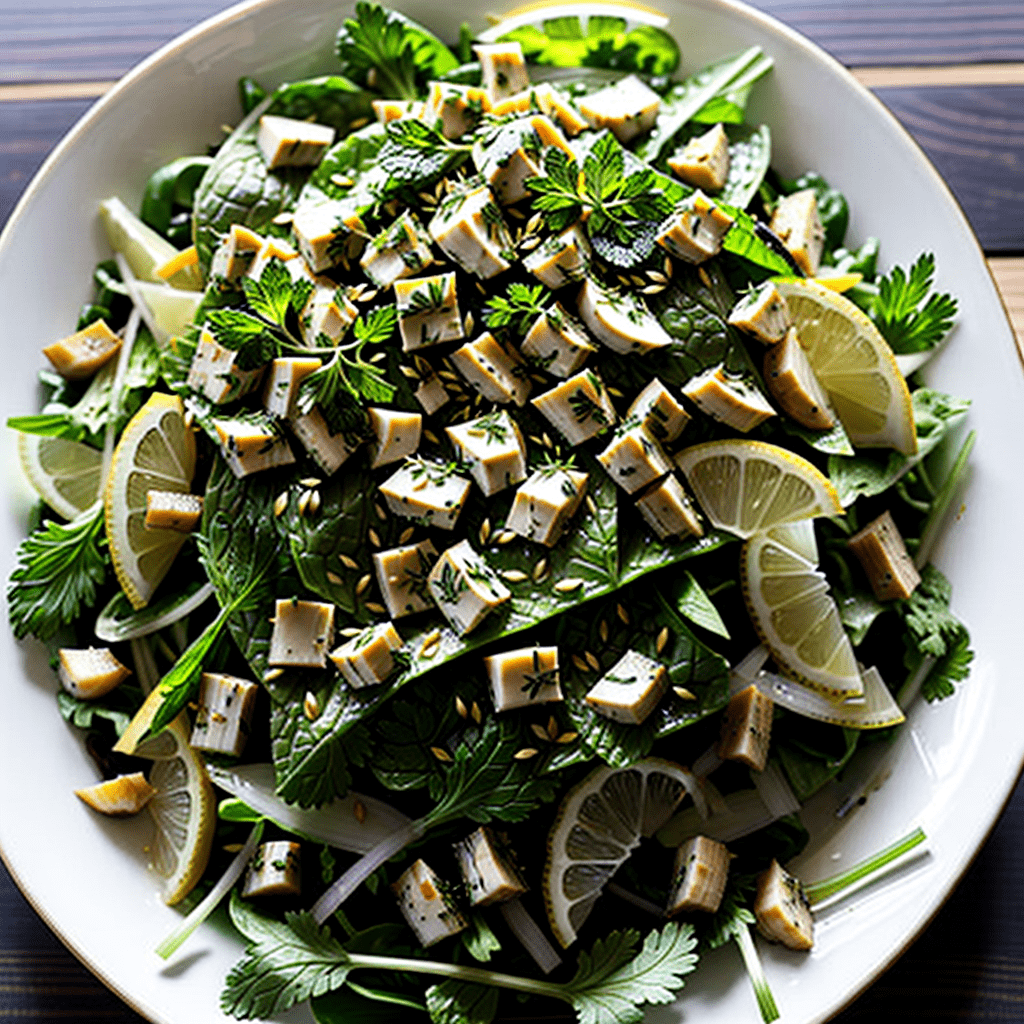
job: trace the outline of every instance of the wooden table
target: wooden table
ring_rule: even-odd
[[[908,0],[760,0],[755,4],[808,35],[850,67],[908,127],[952,187],[984,245],[1021,342],[1024,338],[1024,1]],[[64,0],[0,0],[0,226],[5,221],[28,180],[64,132],[126,70],[173,36],[228,5],[222,1],[104,0],[74,4]],[[921,938],[885,976],[836,1020],[844,1024],[860,1021],[1024,1021],[1024,919],[1019,886],[1024,878],[1024,789],[1019,788],[964,881]],[[0,1022],[69,1020],[84,1024],[140,1024],[141,1020],[91,976],[43,925],[0,867]]]

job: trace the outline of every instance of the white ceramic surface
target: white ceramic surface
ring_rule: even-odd
[[[765,948],[767,969],[786,1024],[824,1021],[879,974],[934,914],[989,831],[1018,775],[1024,743],[1015,713],[1021,702],[1018,581],[1024,578],[1024,545],[1012,542],[1011,525],[1024,500],[1018,409],[1024,406],[1024,379],[1009,326],[976,242],[954,201],[917,147],[877,102],[824,53],[763,15],[724,0],[662,0],[684,49],[684,72],[756,42],[776,59],[776,73],[756,90],[750,117],[772,125],[775,166],[786,174],[813,167],[846,193],[852,210],[849,240],[881,236],[883,266],[909,262],[926,249],[937,254],[940,287],[956,291],[962,307],[957,335],[928,372],[933,384],[976,400],[970,422],[980,432],[965,512],[940,549],[937,561],[955,583],[955,608],[970,626],[977,655],[970,679],[951,702],[916,708],[898,744],[894,777],[839,832],[819,835],[802,859],[807,879],[828,875],[920,824],[929,833],[931,854],[914,869],[825,916],[815,950],[807,957]],[[98,201],[114,192],[135,207],[148,173],[172,156],[199,151],[221,137],[220,125],[237,119],[235,82],[244,72],[268,84],[332,67],[331,38],[348,7],[321,0],[268,0],[224,13],[156,54],[92,109],[47,162],[0,238],[0,304],[8,324],[0,415],[34,411],[39,348],[68,331],[88,294],[91,269],[106,252],[95,212]],[[145,868],[146,824],[107,821],[85,809],[70,789],[94,780],[94,767],[54,708],[55,681],[38,644],[18,644],[0,629],[0,658],[8,667],[0,686],[0,847],[15,877],[54,930],[105,981],[152,1021],[180,1024],[223,1020],[216,1008],[221,979],[239,952],[235,941],[209,925],[166,967],[150,951],[179,918],[159,902]],[[676,1006],[649,1010],[650,1021],[752,1022],[758,1016],[737,955],[729,947],[708,958]],[[8,500],[0,525],[0,571],[8,576],[31,499],[20,479],[11,437],[2,441]],[[480,19],[465,1],[440,9],[425,0],[405,0],[403,10],[446,36],[465,17]],[[830,792],[808,814],[825,821],[837,797]],[[287,1020],[309,1020],[297,1010]]]

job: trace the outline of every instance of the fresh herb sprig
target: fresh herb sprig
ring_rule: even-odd
[[[908,272],[898,266],[877,280],[878,292],[873,301],[871,314],[880,331],[897,354],[926,351],[936,346],[952,328],[958,305],[957,300],[949,294],[938,294],[932,290],[935,268],[935,258],[931,253],[921,255]]]
[[[509,329],[520,337],[525,336],[531,325],[540,316],[544,314],[551,300],[550,293],[542,285],[530,286],[519,283],[513,283],[508,286],[507,297],[497,296],[491,298],[484,308],[484,317],[486,325],[492,330]]]
[[[413,190],[422,189],[455,170],[469,158],[472,146],[450,142],[439,130],[423,121],[400,119],[387,123],[385,141],[379,152],[378,163],[390,176],[386,195],[403,187]]]

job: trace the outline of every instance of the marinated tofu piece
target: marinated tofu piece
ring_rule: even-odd
[[[283,239],[275,237],[266,237],[243,276],[259,281],[263,272],[273,260],[280,260],[284,265],[290,277],[294,280],[309,273],[305,263],[299,256],[299,252],[289,243]]]
[[[333,604],[314,601],[302,601],[295,599],[278,599],[276,603],[268,659],[269,666],[299,668],[326,668],[326,654],[333,642],[335,608]]]
[[[721,363],[694,377],[681,390],[704,414],[741,432],[745,433],[776,414],[774,410],[757,388],[744,378],[728,373]]]
[[[904,541],[888,509],[847,541],[847,546],[857,557],[863,567],[876,598],[881,601],[908,598],[922,580],[906,549]]]
[[[531,85],[527,88],[494,103],[491,112],[496,116],[505,116],[515,113],[523,114],[535,111],[545,114],[568,136],[573,137],[589,127],[589,123],[566,96],[550,83],[545,82]]]
[[[626,419],[636,418],[656,440],[664,444],[670,444],[678,439],[691,417],[673,396],[659,379],[655,377],[643,389],[627,410]]]
[[[598,456],[598,460],[605,468],[615,483],[631,494],[671,471],[672,465],[658,442],[647,430],[636,417],[629,417],[617,428],[610,443]]]
[[[644,519],[661,538],[683,535],[703,537],[704,531],[694,506],[679,480],[673,475],[669,475],[652,483],[640,493],[635,502],[636,507]]]
[[[469,472],[484,494],[488,497],[524,480],[527,475],[526,448],[520,428],[504,410],[496,410],[463,424],[447,427],[446,432],[461,463]]]
[[[198,525],[203,511],[203,496],[180,492],[151,490],[146,492],[147,508],[144,524],[147,529],[171,529],[190,534]]]
[[[628,650],[623,656],[587,693],[585,700],[598,713],[615,721],[639,725],[652,713],[667,688],[669,676],[665,666],[632,650]]]
[[[524,360],[514,349],[500,342],[488,331],[475,340],[462,346],[450,355],[452,364],[464,378],[485,400],[500,404],[514,403],[518,406],[524,406],[532,387]]]
[[[397,665],[394,653],[401,649],[404,643],[391,621],[368,627],[328,655],[349,685],[355,688],[361,688],[382,683],[393,673]]]
[[[573,152],[561,132],[549,118],[542,114],[534,114],[497,127],[484,138],[478,138],[473,146],[472,155],[477,172],[488,185],[499,205],[511,205],[526,198],[532,194],[525,184],[526,180],[543,174],[544,151],[554,145],[572,158]]]
[[[417,859],[399,878],[392,886],[401,912],[423,948],[429,947],[464,930],[467,926],[467,922],[460,912],[448,887],[422,859]]]
[[[459,637],[469,634],[492,612],[510,599],[511,594],[493,571],[473,549],[466,539],[443,552],[428,577],[428,588],[438,608]]]
[[[300,318],[305,344],[310,347],[329,347],[340,342],[357,317],[358,309],[342,288],[336,287],[331,279],[317,276],[313,281],[314,287],[304,307]]]
[[[214,404],[223,404],[241,397],[253,390],[259,383],[264,369],[262,365],[243,369],[238,366],[239,352],[220,344],[207,327],[202,329],[190,367],[187,382],[189,388],[205,397]]]
[[[319,408],[314,406],[308,413],[295,416],[289,421],[292,431],[321,471],[326,475],[331,476],[339,469],[362,442],[362,438],[356,434],[341,431],[333,432]]]
[[[292,417],[296,411],[296,403],[302,382],[312,373],[321,367],[321,360],[314,357],[287,357],[274,359],[270,366],[263,393],[263,406],[270,415],[285,419]]]
[[[722,844],[703,836],[694,836],[678,848],[675,861],[674,878],[666,913],[670,917],[680,913],[698,912],[717,913],[723,897],[731,858],[727,848]]]
[[[399,279],[394,282],[395,301],[398,312],[398,324],[403,344],[403,351],[408,352],[464,337],[463,324],[458,303],[455,273],[451,272],[428,277]]]
[[[596,371],[584,370],[532,400],[533,406],[565,437],[569,444],[575,446],[601,433],[616,422],[616,415],[606,388]]]
[[[423,118],[426,123],[439,129],[446,139],[455,140],[478,126],[484,114],[490,112],[490,99],[486,90],[479,87],[441,82],[430,82]]]
[[[102,318],[70,336],[43,348],[43,352],[58,374],[69,380],[81,380],[90,377],[120,351],[121,338],[109,328]]]
[[[526,335],[520,350],[530,363],[559,378],[566,378],[579,371],[590,354],[597,350],[590,340],[582,324],[569,313],[562,304],[556,302],[535,320]]]
[[[368,243],[361,258],[360,265],[367,277],[380,289],[390,288],[395,281],[421,272],[434,262],[430,236],[411,212],[407,211],[399,216],[397,220]]]
[[[58,653],[58,677],[63,688],[71,695],[84,700],[98,699],[108,693],[131,675],[131,671],[119,662],[108,648],[89,648],[82,649],[61,648]]]
[[[436,374],[431,373],[431,375],[422,379],[414,392],[414,396],[427,415],[433,415],[449,401],[450,397],[443,383]]]
[[[603,288],[591,277],[583,283],[578,299],[579,313],[587,327],[597,339],[613,351],[621,354],[642,353],[671,345],[673,340],[665,331],[640,297],[632,294]]]
[[[559,678],[558,647],[527,647],[483,658],[496,711],[502,712],[532,705],[564,700]]]
[[[455,858],[459,866],[467,896],[472,906],[487,906],[503,902],[526,893],[528,888],[516,864],[509,845],[489,827],[483,825],[461,842],[453,844]]]
[[[523,259],[523,266],[548,288],[554,290],[583,279],[587,273],[592,255],[592,249],[583,229],[579,224],[574,224],[557,235],[550,236]]]
[[[248,271],[255,257],[266,241],[264,237],[241,224],[233,224],[212,256],[210,267],[210,279],[233,284]]]
[[[810,950],[813,945],[813,916],[799,880],[787,873],[774,859],[771,866],[759,876],[754,908],[758,931],[769,941],[778,942],[794,950]]]
[[[499,42],[490,44],[475,44],[473,49],[481,66],[482,84],[492,105],[496,102],[527,89],[530,83],[528,71],[519,42]]]
[[[248,738],[258,690],[256,683],[229,675],[218,673],[202,673],[197,701],[198,707],[189,745],[197,749],[239,757],[243,752]]]
[[[770,347],[765,354],[763,371],[765,383],[771,395],[791,418],[801,425],[814,430],[826,430],[834,426],[836,421],[831,409],[827,394],[816,377],[798,337],[796,327],[791,327],[782,341]]]
[[[673,256],[685,262],[698,265],[720,252],[723,240],[733,223],[732,217],[717,206],[711,199],[698,190],[661,225],[656,241]]]
[[[425,540],[415,544],[405,545],[379,552],[374,552],[372,556],[377,582],[389,614],[393,620],[433,608],[434,603],[427,589],[427,578],[437,558],[437,552],[431,540]]]
[[[419,458],[411,458],[379,487],[391,511],[397,515],[418,520],[427,525],[449,530],[453,529],[466,502],[471,486],[470,480],[456,473],[452,465],[434,462]]]
[[[779,199],[770,223],[771,230],[780,238],[802,271],[808,276],[815,276],[818,271],[824,246],[825,234],[818,211],[816,195],[813,189],[805,189]]]
[[[538,468],[518,489],[504,527],[530,540],[550,546],[556,544],[584,499],[589,474],[556,466]]]
[[[481,178],[475,176],[451,192],[440,204],[428,227],[430,235],[446,255],[468,273],[482,279],[488,279],[505,271],[517,257],[508,227],[489,187]]]
[[[295,459],[288,443],[270,417],[261,411],[238,415],[231,419],[216,419],[212,421],[221,443],[221,454],[236,477],[240,478],[274,467],[294,463]]]
[[[422,431],[422,415],[418,413],[378,408],[370,408],[368,412],[370,424],[374,439],[370,443],[371,468],[377,468],[400,460],[415,453],[419,447]]]
[[[257,136],[257,145],[268,167],[273,170],[282,167],[313,166],[319,163],[323,155],[334,140],[335,130],[328,126],[275,115],[263,115],[260,119],[260,124]]]
[[[766,345],[772,345],[784,339],[791,325],[791,319],[785,299],[779,292],[774,282],[769,280],[752,289],[742,296],[729,314],[728,322],[754,337]]]
[[[668,158],[667,163],[676,176],[687,184],[699,189],[716,192],[723,188],[728,177],[730,162],[728,138],[722,124],[717,124],[708,131],[689,140],[685,146]]]
[[[242,898],[286,896],[301,896],[301,845],[297,842],[279,840],[260,844],[249,865],[242,891]]]
[[[138,813],[156,793],[156,789],[150,784],[142,772],[121,775],[74,791],[79,798],[94,810],[105,815],[117,817],[126,817]]]
[[[718,756],[723,760],[737,761],[758,772],[763,771],[767,760],[770,744],[774,707],[773,702],[753,684],[732,696],[725,710],[717,750]]]
[[[293,216],[292,227],[298,249],[311,272],[317,275],[355,254],[353,249],[362,248],[364,226],[351,204],[339,200],[315,203],[304,203],[297,208]]]
[[[424,101],[389,99],[385,100],[372,100],[371,105],[379,124],[386,124],[395,120],[408,119],[423,120],[425,105]]]
[[[638,136],[651,130],[654,126],[661,103],[661,97],[635,75],[629,75],[612,85],[580,98],[577,102],[580,112],[594,129],[608,128],[621,144],[625,145]]]

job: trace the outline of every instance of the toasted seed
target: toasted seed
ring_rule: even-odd
[[[667,626],[661,629],[656,640],[656,653],[660,655],[664,651],[669,639],[669,631]]]
[[[505,212],[513,218],[520,220],[525,219],[525,214],[520,210],[513,207],[508,207]]]
[[[320,509],[322,501],[321,496],[319,491],[314,490],[310,492],[310,499],[308,507],[308,514],[311,516],[316,514]]]
[[[455,697],[455,707],[458,714],[461,718],[466,719],[469,713],[467,707],[461,698],[457,694]]]
[[[524,582],[529,578],[526,573],[519,570],[506,570],[499,573],[506,581],[514,583]]]
[[[631,282],[629,278],[623,275],[619,274],[617,278],[620,285],[627,288],[631,286]]]
[[[419,373],[411,367],[401,365],[399,368],[401,373],[408,379],[419,380]]]
[[[275,500],[273,508],[275,517],[280,517],[286,510],[288,502],[288,492],[286,491],[280,494]]]
[[[598,514],[598,509],[596,503],[591,495],[586,495],[586,502],[588,510],[592,515],[597,516]]]
[[[285,211],[277,215],[272,219],[272,223],[276,225],[286,225],[291,223],[294,218],[294,213]]]
[[[436,434],[432,431],[428,429],[424,429],[422,432],[423,439],[432,444],[436,445],[440,443]]]
[[[300,516],[304,516],[306,514],[312,494],[312,492],[308,490],[301,492],[298,499],[297,509]]]
[[[420,192],[418,196],[423,203],[428,204],[435,205],[435,198],[432,194],[424,192]]]
[[[432,753],[439,761],[446,762],[452,762],[452,757],[448,752],[442,748],[434,746],[430,748]]]
[[[514,753],[513,757],[517,760],[525,760],[533,758],[539,754],[539,750],[535,748],[522,748]]]
[[[273,668],[266,671],[263,676],[263,682],[269,682],[275,680],[284,674],[284,668]]]
[[[607,621],[602,619],[599,624],[599,635],[603,643],[608,641],[609,635],[609,629]]]
[[[364,574],[359,580],[356,585],[355,592],[357,596],[362,595],[367,590],[370,585],[372,578],[370,574]]]
[[[533,732],[541,741],[548,741],[548,734],[544,727],[536,723],[531,723],[531,729]]]
[[[667,285],[658,283],[660,284],[654,284],[648,285],[640,289],[641,293],[649,295],[659,294],[666,289]]]
[[[471,716],[476,724],[481,724],[482,720],[482,712],[478,703],[474,701],[471,706]]]
[[[349,556],[343,554],[339,554],[339,559],[345,567],[355,570],[361,569],[359,563]]]
[[[662,284],[667,283],[668,277],[659,271],[648,269],[646,273],[649,278],[656,283],[660,283]]]
[[[332,571],[328,570],[326,574],[328,580],[331,584],[336,585],[342,585],[343,581],[341,577],[337,574]]]
[[[400,544],[406,544],[410,540],[411,540],[415,532],[415,528],[411,526],[403,530],[398,539]]]
[[[701,266],[697,267],[699,277],[704,285],[709,289],[713,288],[712,282],[706,270]]]
[[[312,477],[306,477],[299,480],[300,485],[306,488],[315,488],[321,485],[322,481],[318,478]]]
[[[475,321],[472,312],[468,312],[464,320],[464,331],[467,336],[472,334],[475,325]]]
[[[386,614],[386,608],[379,603],[375,602],[365,602],[364,607],[373,614]]]
[[[668,279],[672,277],[674,268],[670,257],[666,255],[663,266],[665,275]]]
[[[368,531],[368,538],[371,544],[377,548],[381,547],[381,542],[379,536],[375,530],[371,528]]]
[[[547,736],[553,740],[559,735],[559,726],[554,716],[550,716],[547,726]]]
[[[321,711],[318,699],[311,691],[307,691],[304,698],[303,707],[304,713],[308,720],[315,721],[319,716]]]
[[[481,525],[479,531],[479,540],[482,547],[487,545],[491,535],[491,527],[489,519],[485,519]]]
[[[686,688],[674,686],[673,690],[681,699],[688,700],[697,700],[696,695]]]
[[[606,389],[611,396],[618,398],[624,397],[624,393],[619,389],[614,387],[608,386]]]
[[[553,448],[553,443],[548,433],[544,432],[542,435],[542,444],[549,449]]]
[[[361,294],[358,301],[363,302],[369,302],[376,298],[378,293],[378,289],[369,289]]]
[[[570,743],[574,741],[578,738],[578,733],[573,731],[569,731],[561,734],[557,737],[556,742],[562,744]]]
[[[505,529],[500,532],[495,539],[495,543],[499,545],[505,545],[509,543],[518,536],[514,531]]]
[[[541,213],[537,213],[528,220],[525,229],[528,234],[536,232],[541,226],[543,218]]]
[[[341,174],[333,174],[330,178],[331,183],[332,183],[339,187],[351,187],[354,183],[353,179]]]
[[[457,383],[459,379],[455,373],[447,370],[440,370],[437,374],[441,379]]]
[[[379,504],[375,503],[374,508],[375,513],[380,520],[386,520],[387,516],[387,513],[383,507]]]
[[[574,665],[578,670],[586,672],[590,671],[589,667],[586,661],[577,654],[572,654],[572,660]]]
[[[417,370],[421,376],[426,377],[432,376],[434,372],[432,366],[423,357],[413,354],[413,361]]]
[[[439,200],[443,194],[450,190],[450,186],[447,179],[441,179],[435,188],[434,196],[436,200]]]
[[[568,593],[578,589],[583,585],[584,580],[580,578],[567,578],[555,583],[553,589],[561,593]]]
[[[620,602],[617,606],[617,614],[621,621],[626,625],[630,625],[630,617],[628,611]]]
[[[356,820],[361,824],[365,821],[367,813],[365,805],[358,799],[353,802],[353,814]]]
[[[486,295],[487,291],[485,287],[477,280],[475,283],[478,290],[481,294]]]
[[[598,659],[592,652],[586,650],[584,656],[589,666],[595,671],[600,671],[601,667],[600,661]]]
[[[340,636],[347,638],[351,638],[359,635],[361,631],[359,628],[353,627],[345,627],[338,631]]]
[[[524,251],[531,251],[541,244],[541,239],[538,235],[530,234],[525,237],[519,245],[519,248]]]
[[[542,558],[534,567],[532,571],[532,577],[535,582],[539,582],[546,574],[548,570],[548,562],[546,558]]]
[[[223,851],[230,854],[238,854],[243,848],[245,844],[239,843],[229,843],[222,846]]]
[[[529,440],[533,443],[539,445],[543,445],[543,441],[542,438],[532,435],[528,435]]]
[[[348,295],[349,299],[354,302],[359,301],[360,297],[368,286],[365,282],[363,282],[349,288]]]

